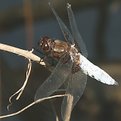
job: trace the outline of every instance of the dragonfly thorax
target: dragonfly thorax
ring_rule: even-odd
[[[63,40],[54,39],[56,40],[51,39],[48,37],[45,37],[41,38],[41,40],[39,44],[42,51],[45,53],[46,59],[50,57],[55,60],[58,61],[62,58],[61,57],[65,55],[64,62],[62,63],[66,63],[70,58],[72,60],[73,64],[72,72],[74,73],[78,71],[79,71],[80,59],[80,55],[78,51],[75,46],[76,45],[71,45],[70,43],[62,41]]]
[[[58,60],[65,54],[70,52],[69,51],[71,47],[72,46],[68,43],[60,40],[55,39],[57,40],[49,39],[51,38],[44,36],[46,37],[41,38],[40,42],[39,43],[40,48],[46,56],[52,57],[54,60],[54,58]]]
[[[71,46],[69,43],[59,40],[54,40],[53,44],[52,53],[51,51],[51,56],[55,58],[60,59],[63,55],[68,54],[69,54],[69,53]]]

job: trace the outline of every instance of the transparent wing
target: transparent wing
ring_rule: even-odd
[[[83,55],[80,55],[80,57],[81,61],[80,66],[84,73],[95,79],[96,79],[96,80],[109,85],[118,85],[118,84],[110,75],[100,68],[92,63],[88,60],[87,61],[87,57],[86,59]]]
[[[76,73],[69,76],[68,79],[68,85],[66,93],[68,94],[68,93],[72,95],[73,97],[72,110],[73,108],[78,101],[82,95],[86,86],[87,80],[87,76],[81,71],[80,71],[76,72]],[[64,119],[64,115],[66,114],[67,102],[68,104],[67,99],[67,97],[64,97],[61,108],[61,114]]]
[[[77,44],[77,46],[80,50],[82,54],[86,57],[88,56],[88,53],[85,45],[81,36],[77,27],[77,26],[73,12],[71,8],[71,6],[68,2],[67,5],[67,9],[69,20],[72,33],[72,35],[76,44]]]
[[[51,3],[50,1],[49,4],[49,5],[51,9],[57,20],[63,34],[66,41],[71,42],[69,43],[74,44],[74,40],[70,32],[64,23],[58,15],[55,10],[52,4]]]
[[[70,73],[71,73],[72,65],[73,64],[71,60],[71,58],[68,62],[64,63],[63,64],[63,60],[65,57],[64,58],[62,57],[59,61],[55,68],[51,74],[38,89],[35,95],[35,100],[45,97],[46,97],[54,93],[64,82],[67,78]]]

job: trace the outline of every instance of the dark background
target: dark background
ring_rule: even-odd
[[[86,45],[88,52],[88,59],[92,62],[104,69],[107,72],[115,79],[119,82],[119,86],[111,86],[105,85],[90,78],[88,78],[87,86],[84,93],[82,97],[75,107],[72,113],[72,121],[98,121],[121,121],[121,89],[120,85],[121,77],[121,1],[119,0],[59,0],[53,0],[54,5],[56,10],[61,17],[67,25],[69,25],[68,20],[66,8],[66,2],[70,3],[74,12],[78,26],[80,32]],[[61,32],[57,22],[48,5],[48,0],[11,0],[13,1],[6,0],[2,0],[0,3],[0,42],[6,44],[29,50],[33,47],[37,46],[37,43],[42,36],[46,35],[53,38],[63,39],[63,36]],[[7,114],[11,112],[14,112],[29,104],[29,103],[33,101],[36,90],[41,83],[49,76],[50,72],[45,68],[35,63],[33,63],[32,73],[30,79],[26,88],[22,96],[19,101],[15,102],[12,106],[10,111],[7,111],[6,107],[8,104],[8,98],[16,91],[21,87],[25,78],[25,73],[27,65],[27,61],[23,58],[10,53],[2,52],[1,50],[0,55],[0,114]],[[3,119],[3,121],[10,121],[14,120],[19,121],[38,121],[43,120],[41,121],[55,120],[50,101],[46,101],[36,105],[21,114],[11,118]],[[57,99],[54,103],[59,109],[61,104],[61,99]]]

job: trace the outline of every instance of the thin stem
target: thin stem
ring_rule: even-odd
[[[49,100],[50,99],[62,97],[67,96],[67,94],[62,94],[64,95],[56,95],[52,96],[39,99],[31,103],[22,109],[14,113],[8,114],[9,115],[4,115],[0,116],[0,120],[1,119],[13,116],[17,115],[21,113],[34,105],[41,102],[45,100]]]

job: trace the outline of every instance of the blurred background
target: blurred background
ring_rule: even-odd
[[[88,58],[89,60],[102,68],[112,76],[119,84],[119,86],[109,86],[96,81],[88,77],[88,81],[87,86],[84,93],[82,97],[73,110],[71,120],[74,121],[121,121],[121,85],[120,87],[121,81],[121,0],[61,0],[52,0],[55,8],[58,13],[67,25],[69,25],[67,13],[66,8],[66,3],[69,2],[72,6],[73,11],[75,15],[79,30],[86,45],[88,52]],[[24,49],[31,50],[32,47],[36,47],[38,42],[42,36],[48,36],[54,38],[63,39],[63,36],[57,22],[48,5],[48,0],[11,0],[13,1],[5,0],[0,1],[0,42],[6,44],[18,47]],[[25,74],[27,66],[27,60],[19,56],[6,52],[0,51],[0,114],[7,114],[19,110],[33,101],[36,90],[39,86],[51,73],[45,68],[35,63],[33,63],[32,73],[30,79],[26,88],[20,100],[16,101],[15,102],[13,98],[13,104],[10,108],[10,111],[7,111],[6,106],[9,104],[8,99],[11,95],[21,87],[25,78]],[[19,115],[9,118],[0,120],[7,121],[28,121],[32,120],[41,121],[48,121],[55,120],[54,113],[53,113],[51,104],[48,100],[44,102],[36,105]],[[58,108],[60,108],[56,110],[60,110],[61,99],[56,99],[58,100],[53,100]]]

